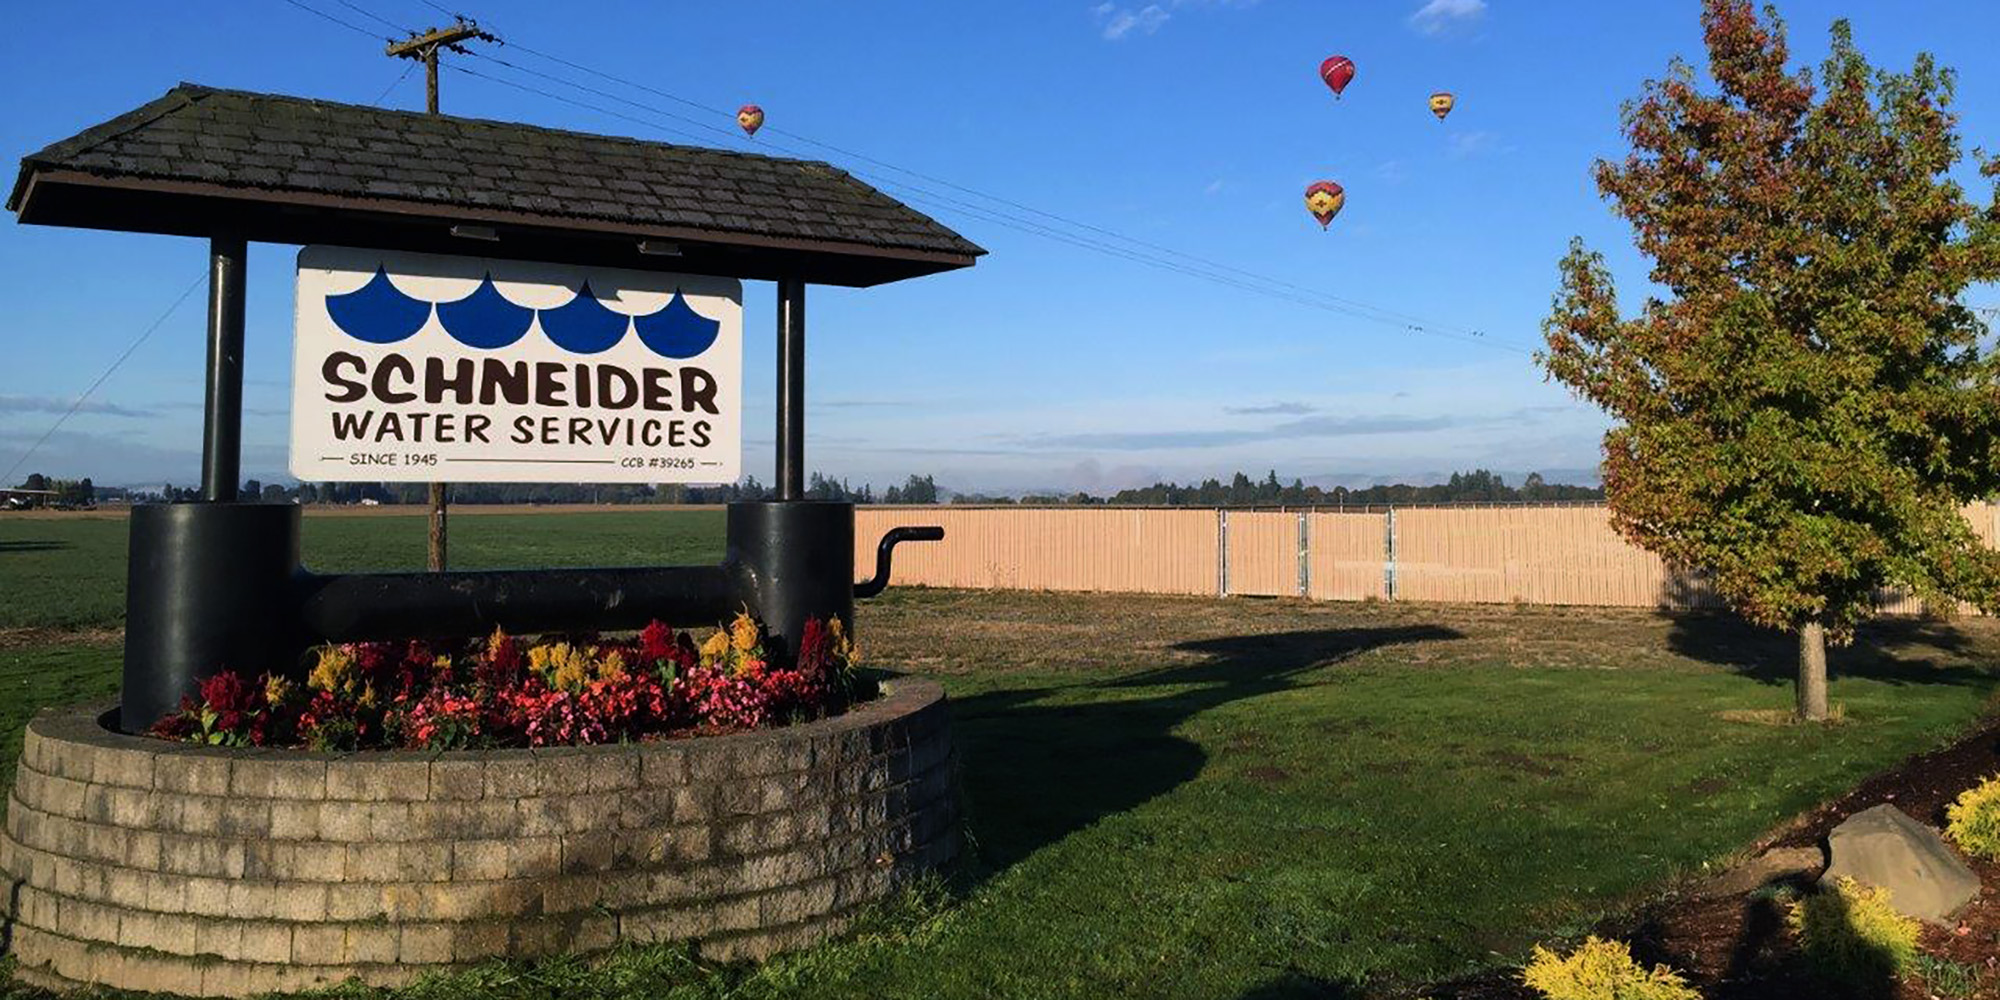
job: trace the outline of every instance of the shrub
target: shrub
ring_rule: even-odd
[[[2000,860],[2000,775],[1996,775],[1963,792],[1947,810],[1947,835],[1969,854]]]
[[[1801,952],[1823,977],[1862,993],[1879,992],[1915,965],[1920,924],[1891,908],[1888,890],[1864,885],[1844,876],[1835,885],[1805,897],[1792,905],[1787,921],[1797,935]]]
[[[807,621],[801,633],[799,655],[790,663],[773,662],[762,625],[743,613],[699,647],[689,635],[656,622],[630,640],[566,635],[528,644],[498,631],[484,640],[446,648],[421,641],[339,644],[318,648],[302,685],[269,673],[254,681],[229,671],[216,675],[151,730],[157,736],[218,746],[303,746],[317,750],[384,748],[437,749],[508,746],[580,745],[645,740],[690,733],[727,731],[820,717],[873,694],[853,668],[854,653],[839,621]]]
[[[1633,959],[1625,942],[1601,940],[1591,935],[1566,958],[1537,945],[1531,961],[1522,974],[1523,983],[1552,1000],[1700,1000],[1700,995],[1670,968],[1662,964],[1647,970]]]

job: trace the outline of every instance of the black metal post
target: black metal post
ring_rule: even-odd
[[[805,350],[804,282],[788,278],[779,280],[777,287],[777,327],[778,337],[777,370],[776,486],[778,500],[799,500],[805,496],[804,448],[805,385],[804,380]]]
[[[242,237],[220,235],[211,237],[209,281],[208,349],[202,472],[202,497],[207,502],[233,502],[238,499],[240,468],[241,408],[244,346],[246,241]]]

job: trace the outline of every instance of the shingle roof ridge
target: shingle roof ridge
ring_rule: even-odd
[[[30,163],[55,164],[90,151],[98,146],[148,125],[201,99],[207,89],[183,82],[156,99],[22,157],[16,183],[6,202],[6,210],[17,210],[29,172],[27,168]]]
[[[432,115],[426,113],[318,98],[210,86],[184,81],[169,92],[168,97],[184,92],[196,96],[218,96],[324,107],[386,115],[418,121],[445,121],[466,125],[609,142],[644,149],[663,147],[746,160],[756,160],[828,169],[843,176],[851,176],[848,171],[827,161],[775,155],[685,143],[679,143],[502,120],[446,114]]]

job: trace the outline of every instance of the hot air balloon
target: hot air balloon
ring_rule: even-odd
[[[1429,97],[1428,101],[1431,112],[1442,122],[1453,109],[1455,102],[1454,95],[1448,92],[1439,91],[1434,93]]]
[[[1339,184],[1329,181],[1319,181],[1310,185],[1305,192],[1306,207],[1319,222],[1324,230],[1341,210],[1344,204],[1344,192]]]
[[[1335,55],[1324,60],[1320,67],[1320,77],[1338,99],[1355,74],[1355,66],[1352,60],[1345,56]]]
[[[740,126],[747,134],[754,136],[763,123],[765,115],[762,109],[756,104],[746,104],[740,108],[737,114],[737,120]]]

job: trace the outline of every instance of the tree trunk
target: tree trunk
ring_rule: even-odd
[[[1796,686],[1798,719],[1809,722],[1824,722],[1828,716],[1825,632],[1823,624],[1813,622],[1802,626],[1799,632],[1799,673]]]

